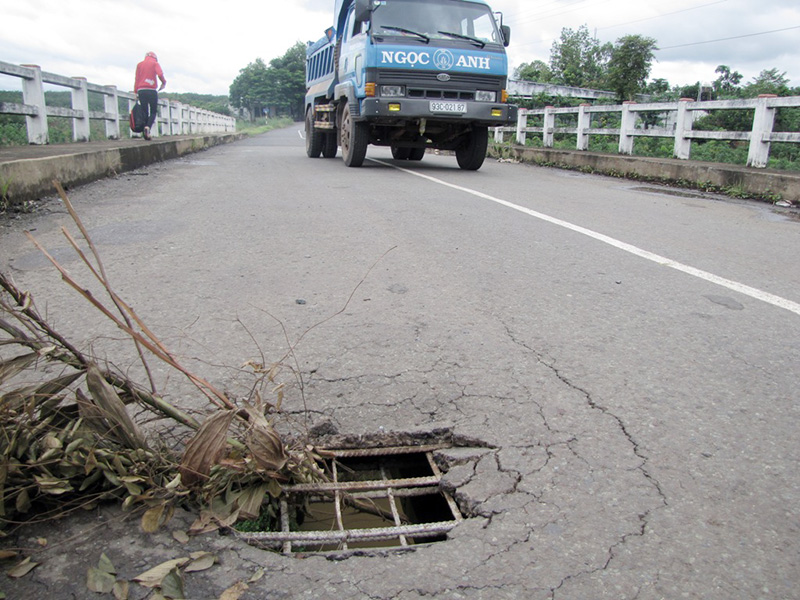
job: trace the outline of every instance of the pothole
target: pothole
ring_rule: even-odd
[[[317,449],[318,454],[323,457],[329,481],[285,486],[280,501],[280,531],[238,532],[238,536],[254,545],[290,554],[311,552],[342,553],[383,548],[407,549],[416,545],[444,541],[449,532],[464,518],[452,496],[440,485],[443,475],[434,459],[434,452],[448,448],[440,443],[431,445],[355,448]]]

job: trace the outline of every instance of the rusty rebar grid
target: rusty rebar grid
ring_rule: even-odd
[[[432,452],[445,446],[439,445],[415,446],[383,448],[325,450],[320,454],[332,460],[331,472],[333,481],[308,484],[297,484],[284,487],[284,496],[281,501],[281,531],[237,533],[239,537],[256,545],[282,550],[286,555],[294,552],[299,545],[304,552],[314,547],[320,550],[326,547],[336,546],[338,551],[349,551],[351,543],[399,541],[386,547],[406,547],[411,543],[408,538],[425,539],[446,535],[463,519],[454,499],[439,486],[442,475],[432,456]],[[339,481],[339,470],[336,463],[338,458],[353,458],[395,456],[404,454],[424,454],[433,475],[395,479],[389,479],[385,467],[380,465],[380,479],[357,481]],[[290,531],[290,506],[296,505],[290,499],[304,494],[311,499],[323,498],[333,503],[334,519],[329,530]],[[444,498],[453,516],[452,520],[427,523],[404,523],[398,503],[402,498],[437,495]],[[389,522],[394,522],[393,526],[350,529],[346,528],[342,508],[343,503],[352,505],[353,500],[377,500],[387,500],[390,509],[382,517]]]

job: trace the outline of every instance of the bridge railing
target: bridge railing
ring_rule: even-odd
[[[643,103],[627,102],[620,105],[597,105],[583,104],[578,107],[533,109],[519,109],[517,127],[499,127],[494,130],[494,141],[502,143],[506,133],[514,133],[516,144],[525,145],[528,133],[541,134],[543,147],[553,147],[555,134],[571,134],[576,136],[576,149],[588,151],[590,135],[618,136],[618,153],[633,155],[635,137],[660,137],[674,139],[673,154],[675,158],[689,160],[692,140],[729,140],[749,143],[747,165],[759,168],[768,166],[771,142],[800,142],[800,132],[773,132],[778,109],[800,107],[800,97],[779,97],[772,95],[763,95],[753,99],[709,101],[695,102],[691,98],[669,103]],[[696,118],[716,110],[743,110],[753,110],[752,127],[750,131],[706,131],[693,129]],[[618,113],[619,127],[608,128],[594,127],[594,116],[601,113]],[[572,115],[573,122],[577,118],[576,126],[556,127],[556,118],[560,115]],[[540,121],[540,126],[529,126],[530,117]],[[643,118],[647,112],[657,118]]]
[[[140,136],[130,131],[128,116],[137,99],[135,93],[118,91],[116,86],[105,86],[92,83],[81,77],[68,77],[43,71],[37,65],[16,65],[0,61],[0,74],[21,78],[23,103],[0,102],[0,114],[25,115],[29,144],[47,144],[49,140],[47,117],[60,117],[72,119],[73,141],[81,142],[90,140],[90,120],[102,120],[105,124],[105,136],[109,139],[119,139],[122,131],[127,130],[131,137]],[[233,132],[236,128],[235,118],[160,97],[157,119],[152,131],[152,136],[221,132]],[[71,93],[71,108],[47,106],[45,96],[44,83],[68,88]],[[104,111],[89,110],[89,92],[102,94],[104,102]],[[127,101],[127,111],[120,111],[120,100]]]

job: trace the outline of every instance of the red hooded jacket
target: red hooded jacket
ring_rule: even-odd
[[[157,78],[161,80],[163,86],[166,84],[166,79],[154,53],[149,52],[142,62],[138,63],[136,70],[134,92],[138,92],[141,89],[157,89]]]

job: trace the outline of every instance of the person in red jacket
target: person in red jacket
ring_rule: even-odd
[[[137,64],[136,72],[134,90],[138,97],[140,102],[144,108],[147,116],[146,125],[144,131],[144,139],[150,140],[150,131],[156,121],[158,102],[158,91],[163,90],[167,83],[161,67],[154,52],[151,51],[146,53],[144,60]],[[161,80],[161,85],[157,89],[157,78]]]

